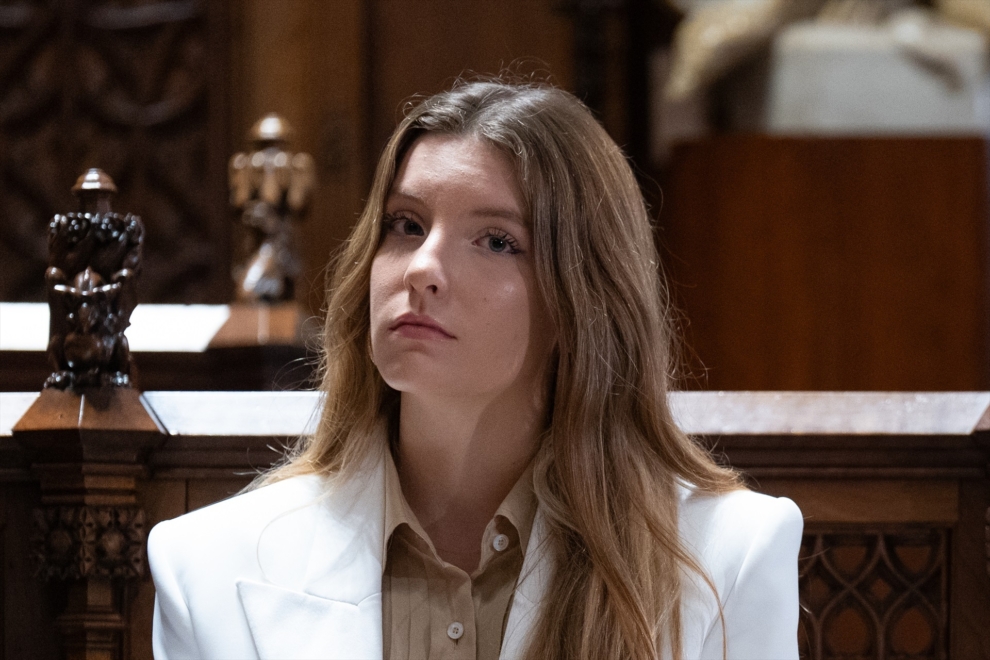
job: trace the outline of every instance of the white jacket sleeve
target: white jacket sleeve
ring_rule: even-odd
[[[168,561],[169,554],[167,534],[163,534],[162,525],[158,525],[152,530],[148,540],[148,559],[156,591],[153,625],[153,652],[155,660],[181,660],[198,659],[200,655],[197,648],[190,613],[174,570]]]
[[[722,596],[727,656],[729,660],[797,660],[799,656],[797,638],[799,615],[798,570],[797,560],[802,537],[803,519],[797,506],[790,499],[778,498],[755,520],[751,541],[735,580]],[[721,622],[716,620],[704,642],[702,658],[723,658],[723,631]]]

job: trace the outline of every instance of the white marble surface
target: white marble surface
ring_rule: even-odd
[[[130,326],[125,332],[131,352],[204,352],[212,339],[230,316],[230,308],[226,305],[170,305],[140,304],[132,313]],[[0,303],[0,350],[35,351],[46,351],[49,335],[49,309],[47,303]]]
[[[0,438],[10,436],[12,428],[39,396],[37,392],[24,393],[16,392],[0,392]]]
[[[313,433],[316,427],[320,402],[320,393],[316,391],[266,392],[183,392],[158,391],[144,393],[145,398],[171,436],[264,436],[289,437]],[[205,409],[210,414],[201,414]]]
[[[691,435],[848,435],[969,436],[976,430],[990,430],[990,392],[728,392],[672,392],[670,402],[677,424]],[[143,395],[169,433],[174,436],[202,436],[289,437],[312,433],[318,420],[321,393],[313,391],[272,392],[176,392],[156,391]],[[0,393],[0,436],[9,435],[9,430],[37,397],[37,393]]]
[[[852,435],[971,435],[980,424],[990,405],[990,392],[934,392],[916,393],[882,392],[680,392],[671,394],[670,403],[678,424],[686,433],[700,435],[802,435],[825,434]]]

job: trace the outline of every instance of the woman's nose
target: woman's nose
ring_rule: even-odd
[[[446,290],[446,284],[445,261],[442,254],[446,248],[442,233],[434,230],[425,239],[412,254],[411,259],[407,267],[404,279],[407,288],[422,293],[440,294]]]

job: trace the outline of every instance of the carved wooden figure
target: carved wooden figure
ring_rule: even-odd
[[[286,149],[291,130],[285,119],[271,112],[256,122],[249,135],[252,145],[251,152],[235,154],[230,161],[229,176],[231,205],[241,213],[240,219],[246,233],[243,252],[247,256],[242,263],[233,268],[237,300],[243,302],[275,302],[292,300],[294,296],[294,283],[302,268],[295,244],[295,225],[302,219],[309,201],[314,182],[314,167],[312,158],[306,153],[292,153]]]
[[[117,190],[111,178],[95,167],[80,176],[73,189],[80,202],[79,212],[55,215],[50,222],[48,236],[49,260],[46,278],[50,310],[49,358],[53,371],[44,386],[60,389],[101,386],[130,386],[131,361],[125,331],[136,302],[136,280],[140,271],[144,231],[140,218],[131,214],[122,215],[111,211],[110,200]]]

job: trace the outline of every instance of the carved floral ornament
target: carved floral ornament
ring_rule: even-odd
[[[34,544],[38,576],[45,580],[76,580],[95,577],[134,579],[144,576],[145,513],[138,507],[58,506],[35,510],[36,534]]]

